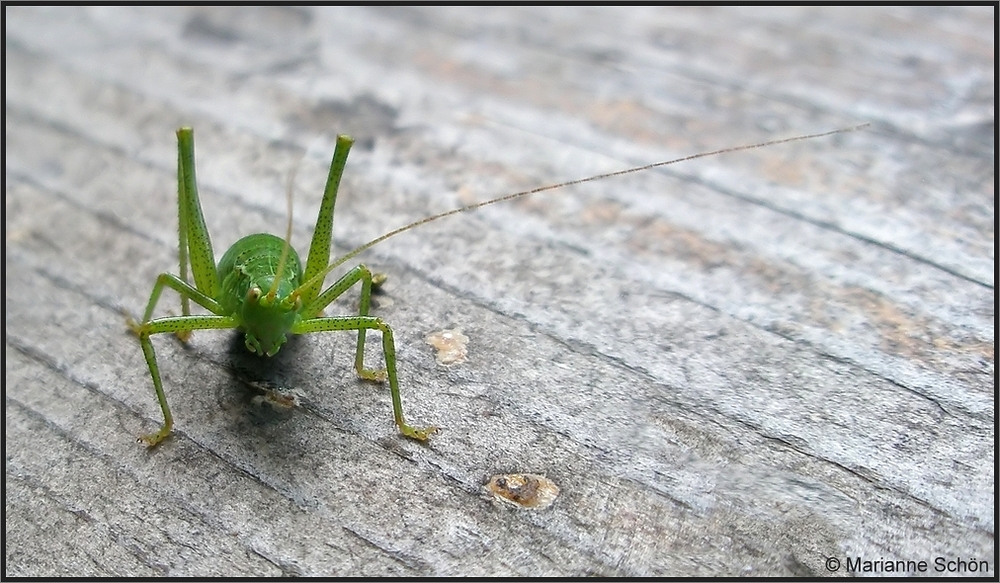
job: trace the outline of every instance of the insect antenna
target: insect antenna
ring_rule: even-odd
[[[271,287],[266,296],[270,302],[274,301],[281,278],[287,262],[291,247],[291,239],[293,227],[293,207],[294,185],[298,168],[302,158],[299,158],[290,171],[286,190],[287,218],[286,234],[281,254]]]
[[[860,125],[823,132],[766,141],[748,145],[730,147],[625,169],[526,190],[457,208],[421,219],[388,232],[354,249],[336,260],[300,287],[300,289],[319,284],[334,269],[363,252],[386,240],[402,233],[423,225],[449,216],[474,210],[491,205],[539,193],[608,178],[630,174],[687,161],[734,152],[762,148],[786,143],[806,140],[855,131],[868,127],[871,123],[865,123]]]

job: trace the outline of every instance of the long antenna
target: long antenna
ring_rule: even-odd
[[[287,217],[286,235],[284,241],[282,252],[271,287],[266,296],[269,301],[273,302],[275,298],[281,277],[286,266],[291,247],[291,241],[293,226],[293,208],[294,186],[296,176],[301,157],[293,166],[290,172],[286,191]]]
[[[474,210],[483,207],[538,193],[562,188],[608,178],[630,174],[677,163],[739,151],[755,149],[792,142],[824,137],[836,134],[852,132],[868,127],[871,123],[866,123],[855,126],[824,132],[767,141],[749,145],[730,147],[625,169],[526,190],[442,212],[395,229],[360,246],[337,259],[326,268],[301,286],[300,289],[316,284],[324,279],[335,268],[372,247],[390,238],[420,226],[449,216]]]

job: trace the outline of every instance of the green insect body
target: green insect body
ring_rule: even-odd
[[[255,234],[240,239],[225,253],[216,267],[209,235],[200,206],[195,178],[193,130],[182,127],[178,132],[178,169],[180,277],[164,272],[156,281],[141,323],[129,319],[130,328],[139,338],[164,419],[159,432],[142,436],[140,440],[153,447],[171,434],[173,421],[163,388],[151,336],[169,332],[186,341],[193,330],[238,328],[244,332],[247,349],[259,355],[274,356],[290,334],[349,330],[358,332],[355,367],[360,377],[367,380],[389,382],[396,425],[405,436],[425,441],[436,427],[416,428],[407,424],[403,414],[397,379],[394,342],[391,328],[380,319],[368,315],[372,285],[372,274],[364,265],[357,266],[320,294],[326,275],[360,250],[329,264],[334,206],[340,181],[353,140],[347,136],[339,136],[305,269],[288,241],[269,234]],[[361,288],[358,316],[320,317],[320,312],[335,299],[360,282]],[[376,370],[364,368],[365,332],[370,329],[381,332],[385,369]],[[177,291],[181,295],[183,315],[153,319],[152,315],[164,287]],[[191,315],[189,301],[193,301],[209,311],[211,315]],[[195,286],[189,284],[187,275],[189,259]]]
[[[141,323],[129,318],[129,327],[138,336],[164,418],[160,431],[139,438],[152,448],[172,433],[173,420],[163,388],[150,336],[172,332],[185,342],[194,330],[238,328],[244,332],[247,348],[258,355],[274,356],[291,334],[332,331],[358,331],[355,365],[356,373],[365,380],[389,382],[395,422],[403,436],[425,441],[437,427],[414,428],[404,420],[397,376],[394,342],[391,328],[383,320],[369,315],[373,275],[363,264],[354,268],[320,293],[328,273],[362,252],[398,234],[445,217],[524,196],[710,156],[853,131],[868,126],[864,125],[712,151],[514,193],[434,215],[388,232],[330,263],[334,208],[339,184],[353,140],[349,136],[339,135],[304,271],[298,254],[290,247],[291,217],[285,240],[270,234],[253,234],[239,240],[224,254],[216,267],[210,239],[199,201],[195,177],[193,129],[178,129],[179,276],[163,272],[157,279]],[[361,288],[357,316],[319,316],[326,306],[360,282]],[[385,368],[376,370],[363,367],[366,330],[378,330],[381,335]],[[181,295],[182,315],[152,319],[153,312],[165,286]],[[191,315],[190,300],[210,311],[211,315]],[[188,261],[195,285],[188,282]]]
[[[220,304],[224,312],[231,314],[237,319],[237,327],[245,331],[247,349],[259,355],[274,356],[287,340],[287,334],[301,318],[301,299],[292,293],[299,287],[302,277],[302,269],[297,253],[288,247],[286,262],[279,274],[277,260],[286,246],[284,240],[269,234],[253,234],[238,240],[219,260],[218,271],[222,278]],[[269,301],[268,294],[263,294],[261,290],[268,290],[276,286],[275,301]]]

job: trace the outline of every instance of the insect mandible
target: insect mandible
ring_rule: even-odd
[[[705,157],[853,131],[868,126],[864,125],[716,150],[518,192],[437,214],[395,229],[330,262],[333,216],[338,189],[353,139],[345,135],[338,136],[305,268],[290,243],[291,218],[285,239],[262,233],[245,236],[229,248],[216,265],[209,235],[198,196],[195,172],[193,129],[186,127],[178,129],[179,276],[168,273],[158,275],[141,322],[128,318],[129,328],[138,336],[163,416],[163,423],[158,432],[141,436],[138,440],[153,448],[172,433],[173,421],[150,336],[170,332],[185,342],[194,330],[219,329],[238,329],[244,332],[246,348],[258,355],[275,356],[290,334],[333,331],[358,331],[355,368],[361,379],[389,383],[395,422],[403,436],[422,441],[427,440],[437,427],[413,427],[406,422],[403,412],[396,369],[395,345],[392,329],[383,319],[369,315],[374,275],[363,265],[356,266],[324,290],[324,280],[331,271],[366,250],[398,234],[445,217],[529,195]],[[321,316],[322,309],[360,282],[361,286],[358,314],[351,316]],[[363,366],[366,331],[377,330],[381,335],[385,369],[370,369]],[[172,288],[181,296],[182,315],[151,318],[164,287]],[[208,310],[211,314],[191,315],[190,300]],[[195,281],[193,286],[188,279],[188,263]]]

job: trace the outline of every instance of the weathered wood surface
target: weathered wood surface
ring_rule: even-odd
[[[986,559],[994,570],[994,131],[994,14],[991,9],[677,10],[116,9],[5,9],[5,574],[10,575],[538,574],[827,575],[827,559]],[[162,421],[137,341],[126,333],[122,311],[140,312],[159,272],[176,270],[175,127],[195,126],[200,189],[217,254],[250,231],[284,231],[284,178],[299,156],[294,243],[305,249],[336,132],[356,135],[334,224],[338,253],[427,214],[508,192],[705,150],[869,122],[867,131],[711,158],[523,200],[422,227],[365,253],[365,263],[391,276],[375,310],[396,328],[404,404],[410,421],[443,427],[427,446],[400,438],[391,422],[388,390],[354,377],[350,334],[299,337],[276,358],[260,362],[234,333],[198,333],[186,348],[168,337],[155,339],[177,434],[152,452],[134,442]],[[480,497],[490,474],[543,473],[560,485],[562,495],[546,511],[518,511]],[[424,336],[454,327],[470,337],[468,362],[445,369]],[[283,414],[256,403],[253,381],[297,390],[303,406]],[[178,313],[176,295],[166,292],[160,313]],[[349,313],[357,297],[353,292],[329,311]],[[368,357],[380,360],[375,334]]]

